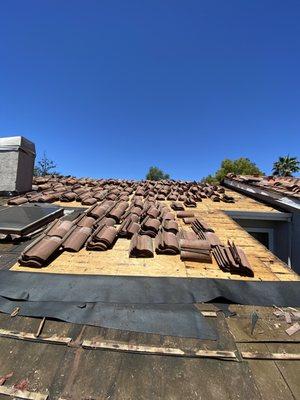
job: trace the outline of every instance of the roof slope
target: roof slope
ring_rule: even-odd
[[[252,186],[256,187],[260,187],[274,192],[286,196],[295,198],[300,200],[300,178],[294,177],[288,177],[266,176],[240,175],[237,175],[230,173],[225,177],[233,181],[245,183]]]

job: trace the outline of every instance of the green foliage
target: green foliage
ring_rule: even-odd
[[[206,177],[202,179],[203,184],[204,183],[207,183],[212,185],[216,185],[220,183],[219,182],[215,176],[210,174]]]
[[[37,163],[34,168],[34,176],[43,176],[51,174],[57,175],[58,173],[54,171],[53,171],[56,167],[57,166],[54,161],[51,160],[47,157],[45,151],[43,155],[43,156]]]
[[[146,177],[147,180],[151,180],[155,181],[162,180],[170,179],[170,175],[165,173],[160,169],[157,167],[154,166],[150,167]]]
[[[233,173],[237,175],[263,175],[262,171],[256,166],[256,164],[251,161],[247,158],[242,157],[235,160],[226,159],[222,161],[221,166],[214,175],[208,175],[203,181],[208,183],[217,184],[221,182],[225,178],[228,173]]]
[[[272,172],[273,170],[273,175],[282,176],[288,176],[286,177],[292,176],[294,172],[295,173],[300,171],[300,163],[297,157],[291,157],[289,155],[285,156],[281,156],[275,163],[274,161]]]

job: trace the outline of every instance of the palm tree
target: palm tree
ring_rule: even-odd
[[[273,175],[282,176],[292,176],[292,174],[297,172],[300,171],[300,163],[297,158],[298,157],[290,157],[288,154],[287,156],[283,156],[279,157],[278,161],[274,162],[272,172],[273,170]]]

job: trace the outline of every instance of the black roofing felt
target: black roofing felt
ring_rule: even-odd
[[[202,314],[191,304],[140,304],[142,305],[103,303],[77,303],[53,301],[12,301],[0,296],[0,308],[1,312],[10,314],[14,309],[19,308],[18,314],[23,316],[44,317],[57,319],[68,322],[98,326],[106,328],[174,336],[194,338],[205,340],[216,340],[218,336],[217,333]]]
[[[191,304],[203,302],[209,302],[220,297],[227,299],[229,303],[264,306],[270,306],[275,305],[285,307],[289,306],[294,307],[300,306],[300,282],[277,281],[273,282],[246,281],[200,278],[192,278],[139,277],[111,276],[47,274],[7,271],[0,271],[0,296],[15,300],[43,301],[80,302],[97,302],[127,304]]]

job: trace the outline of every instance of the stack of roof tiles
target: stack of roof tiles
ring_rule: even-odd
[[[206,249],[208,248],[213,255],[220,269],[224,271],[245,276],[253,277],[254,273],[248,260],[243,250],[232,242],[228,241],[227,246],[223,245],[213,229],[203,220],[197,219],[196,218],[191,222],[191,226],[194,232],[189,232],[185,239],[189,239],[189,247],[195,247],[194,254],[183,255],[182,259],[186,258],[192,260],[197,258],[197,247],[194,243],[195,238],[202,240],[202,245],[201,249]],[[202,262],[212,262],[207,258],[208,261],[204,261],[205,257]],[[198,253],[202,254],[199,250]]]
[[[216,245],[213,249],[213,254],[219,266],[223,271],[245,276],[253,277],[254,273],[248,260],[244,252],[241,248],[236,246],[233,242],[228,241],[228,246]]]

